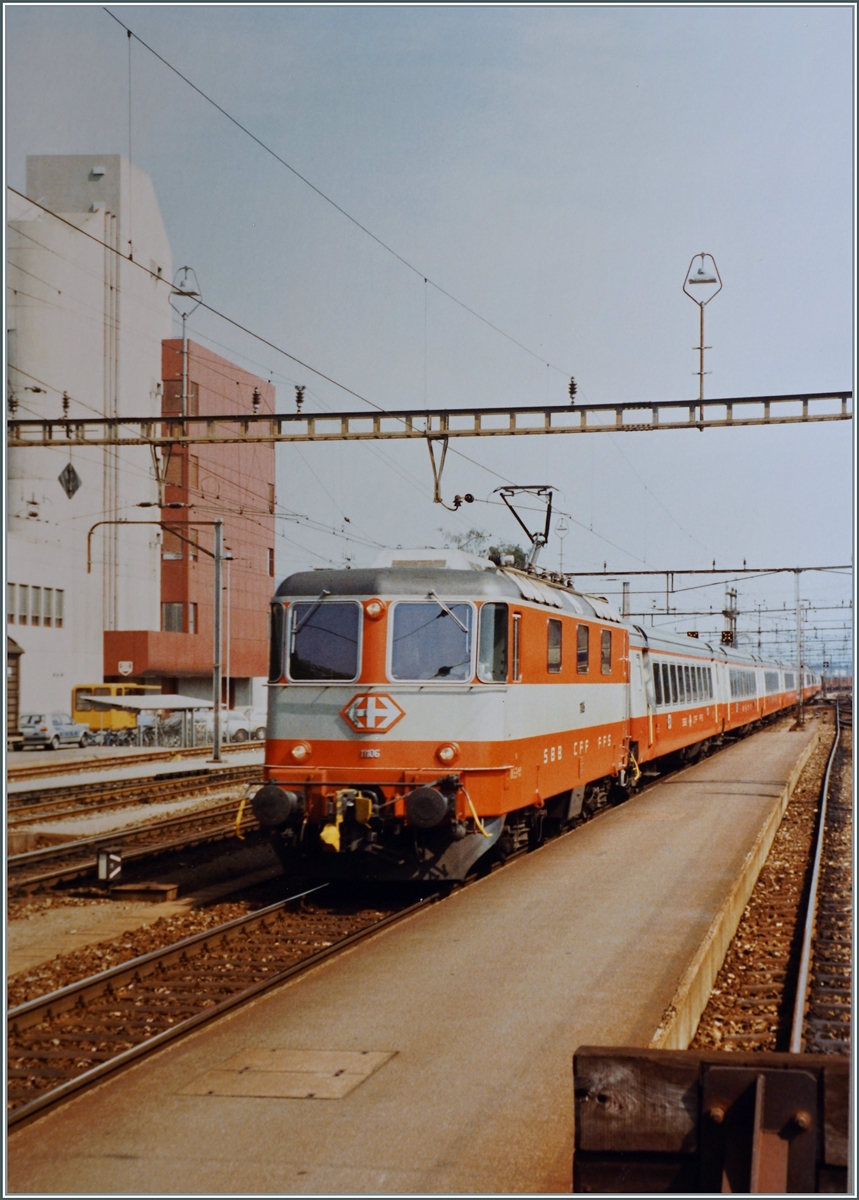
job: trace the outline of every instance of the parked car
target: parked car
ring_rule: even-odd
[[[21,715],[20,726],[24,740],[23,747],[39,747],[59,749],[61,745],[75,744],[84,747],[91,741],[88,725],[74,722],[68,714],[59,713],[41,714],[30,713]]]
[[[221,712],[222,738],[238,744],[249,740],[264,740],[266,735],[266,723],[267,715],[265,709],[244,708],[231,710],[227,713]],[[211,739],[213,735],[213,716],[210,710],[197,722],[198,736]]]

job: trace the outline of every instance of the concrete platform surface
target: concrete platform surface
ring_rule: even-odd
[[[289,983],[10,1134],[7,1159],[9,1193],[177,1194],[522,1193],[570,1191],[573,1136],[572,1054],[581,1043],[647,1046],[689,964],[818,727],[799,733],[763,731],[653,789]]]
[[[198,771],[213,772],[232,767],[263,765],[265,752],[261,746],[250,750],[234,751],[223,755],[221,762],[214,764],[204,757],[181,757],[181,750],[169,758],[158,758],[148,763],[138,762],[123,766],[121,757],[117,754],[115,764],[86,770],[85,762],[80,764],[70,761],[68,774],[59,774],[15,780],[14,773],[7,787],[7,794],[12,795],[41,790],[45,791],[66,786],[77,786],[94,783],[98,784],[167,775],[181,771]],[[59,751],[50,759],[55,765],[63,752]],[[87,752],[77,751],[82,755]]]

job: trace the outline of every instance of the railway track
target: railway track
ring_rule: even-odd
[[[352,915],[356,927],[343,931],[341,913],[291,913],[288,906],[322,889],[316,887],[251,914],[124,963],[11,1009],[8,1015],[8,1104],[10,1125],[22,1122],[119,1068],[336,953],[441,896],[440,892],[378,918],[361,911]],[[508,862],[529,851],[523,848],[508,856]],[[655,785],[655,781],[638,790],[639,795]],[[608,807],[589,818],[597,819]]]
[[[850,1042],[852,829],[849,727],[817,749],[801,775],[699,1023],[691,1048],[754,1051],[812,1050],[848,1054]],[[816,845],[821,847],[820,869],[814,870]]]
[[[46,763],[30,766],[9,766],[7,771],[8,781],[12,783],[30,779],[34,779],[145,764],[154,762],[207,756],[212,754],[212,745],[184,749],[168,748],[163,750],[152,748],[137,754],[115,754],[96,758],[65,760],[55,763]],[[238,753],[264,748],[264,741],[250,741],[222,744],[221,753]]]
[[[8,1014],[8,1124],[13,1125],[27,1119],[99,1079],[354,944],[432,901],[432,896],[381,915],[377,908],[348,913],[294,913],[290,907],[311,893],[307,891],[125,963],[12,1009]]]
[[[124,864],[235,835],[237,798],[232,797],[209,810],[165,818],[91,837],[11,856],[7,860],[7,888],[10,893],[19,893],[92,874],[97,868],[98,849],[109,846],[121,848]],[[238,829],[243,833],[255,828],[256,822],[249,811],[242,816]],[[177,830],[184,830],[175,837],[166,836]]]
[[[204,793],[216,787],[249,782],[260,775],[260,767],[245,765],[214,770],[190,770],[164,773],[151,777],[139,777],[129,780],[96,782],[13,793],[7,799],[7,825],[9,829],[39,821],[87,814],[105,809],[115,809],[146,803],[176,799],[199,792]]]
[[[829,796],[831,775],[836,763],[844,770],[848,764],[839,761],[838,748],[842,736],[852,744],[852,709],[848,725],[841,729],[840,706],[836,705],[836,738],[823,787],[821,811],[805,926],[790,1050],[797,1051],[850,1054],[851,1045],[852,959],[852,787],[844,787],[844,777],[838,780],[839,785]]]

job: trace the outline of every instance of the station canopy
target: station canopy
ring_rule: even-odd
[[[213,701],[183,695],[153,694],[134,696],[98,696],[80,693],[77,699],[89,701],[95,709],[118,709],[136,712],[169,710],[174,711],[206,709],[213,709]]]

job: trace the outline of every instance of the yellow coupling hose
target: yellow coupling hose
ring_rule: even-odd
[[[486,831],[478,815],[473,802],[467,790],[461,783],[459,786],[464,793],[473,817],[476,829],[480,834],[486,838],[490,838],[492,835]]]

